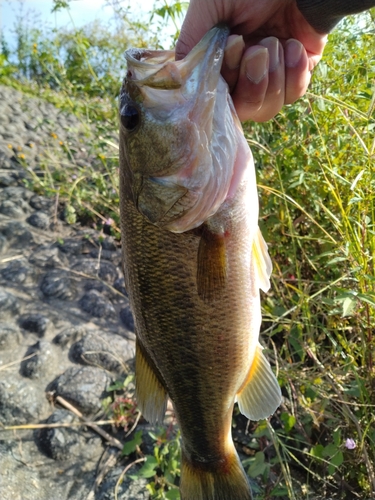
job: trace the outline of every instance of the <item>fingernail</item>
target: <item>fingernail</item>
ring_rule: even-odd
[[[301,58],[304,46],[299,41],[291,39],[286,42],[285,47],[285,65],[290,68],[293,68],[297,66]]]
[[[246,56],[245,71],[248,79],[255,84],[259,84],[265,76],[268,71],[269,59],[268,50],[265,48],[258,48],[253,52]]]
[[[274,37],[269,37],[267,38],[262,40],[259,44],[266,47],[268,49],[269,55],[269,72],[272,72],[276,70],[280,63],[280,45],[278,39]]]
[[[235,69],[239,67],[245,46],[244,41],[242,36],[238,35],[230,35],[228,38],[224,53],[224,57],[227,68],[231,70]]]

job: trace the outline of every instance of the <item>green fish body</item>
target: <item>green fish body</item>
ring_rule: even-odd
[[[228,29],[215,26],[183,61],[175,62],[173,51],[149,51],[132,49],[127,52],[128,71],[120,95],[120,158],[121,222],[124,276],[134,316],[137,336],[136,357],[136,396],[141,411],[150,422],[163,422],[168,396],[172,401],[182,437],[181,500],[251,500],[251,491],[234,447],[231,435],[232,410],[236,399],[242,413],[254,420],[269,417],[281,402],[280,388],[259,343],[261,317],[259,288],[268,290],[271,265],[266,246],[258,227],[258,197],[252,156],[220,71]]]

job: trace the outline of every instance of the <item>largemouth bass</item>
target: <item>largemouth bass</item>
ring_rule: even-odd
[[[229,29],[215,26],[182,61],[174,62],[174,51],[128,50],[126,54],[128,69],[120,95],[120,153],[121,221],[124,275],[136,325],[136,398],[144,417],[152,423],[163,421],[168,395],[172,401],[182,437],[182,454],[180,492],[182,500],[251,500],[249,484],[234,447],[231,435],[232,410],[236,399],[243,414],[254,420],[269,417],[280,404],[282,392],[259,343],[261,317],[259,288],[268,290],[271,265],[266,246],[258,227],[258,199],[253,159],[220,70]]]

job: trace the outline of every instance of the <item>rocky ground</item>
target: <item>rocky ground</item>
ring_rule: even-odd
[[[106,390],[116,380],[123,378],[132,363],[134,352],[134,327],[120,267],[120,248],[110,236],[99,237],[98,231],[76,225],[71,227],[61,220],[58,206],[54,200],[37,195],[25,187],[25,180],[32,171],[37,172],[45,148],[53,149],[55,134],[65,141],[74,141],[81,161],[90,161],[82,146],[86,132],[75,117],[62,112],[46,102],[26,96],[12,89],[0,86],[0,496],[2,500],[53,500],[114,499],[115,484],[125,465],[118,460],[119,441],[108,442],[88,426],[76,425],[80,419],[63,405],[70,404],[88,419],[104,418],[102,400],[110,394]],[[125,480],[118,490],[118,499],[137,499],[148,498],[144,482]],[[55,424],[65,423],[67,427],[32,428],[37,424]],[[27,428],[5,431],[1,427],[22,426]],[[105,429],[113,435],[111,426]]]

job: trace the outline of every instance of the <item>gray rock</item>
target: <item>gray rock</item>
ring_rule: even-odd
[[[22,208],[19,204],[14,202],[10,200],[4,200],[0,205],[0,213],[8,217],[15,218],[20,218],[24,217],[25,214]]]
[[[120,500],[149,500],[150,496],[146,488],[147,481],[144,479],[139,479],[135,481],[128,477],[125,477],[122,483],[119,485],[117,499]],[[95,500],[115,500],[115,489],[118,479],[122,472],[122,468],[116,467],[108,473],[105,479],[98,490]],[[134,472],[141,467],[135,467],[131,470]]]
[[[31,313],[20,316],[19,321],[20,327],[29,332],[37,334],[40,338],[44,336],[48,327],[50,323],[49,319],[43,315],[38,313]]]
[[[25,359],[21,362],[20,374],[26,377],[33,379],[38,379],[43,377],[50,371],[49,367],[53,366],[55,359],[51,344],[46,340],[39,341],[28,349],[25,355]]]
[[[31,232],[25,224],[25,223],[17,221],[12,221],[0,230],[4,236],[8,239],[9,244],[14,248],[18,249],[22,249],[26,247],[31,245],[34,241],[33,236]]]
[[[41,267],[47,267],[51,268],[58,267],[65,267],[68,263],[64,255],[55,247],[51,245],[41,245],[33,252],[29,258],[29,262],[37,265]]]
[[[70,300],[75,297],[76,291],[72,281],[70,277],[68,272],[57,269],[49,272],[43,276],[40,287],[43,294],[47,297],[53,297],[58,298],[64,300]]]
[[[19,344],[21,339],[21,334],[19,328],[9,323],[3,323],[3,321],[0,325],[0,350],[3,350],[13,348]]]
[[[50,217],[45,213],[41,211],[37,211],[32,214],[27,218],[27,222],[31,225],[39,229],[46,230],[49,228],[50,222]]]
[[[98,366],[109,371],[120,372],[126,370],[127,362],[133,358],[135,353],[135,347],[134,343],[124,339],[118,335],[109,333],[96,331],[97,332],[90,332],[77,342],[71,346],[70,355],[73,360],[80,363]]]
[[[7,282],[22,284],[31,281],[33,277],[34,273],[32,268],[25,259],[22,258],[17,260],[12,261],[4,268],[0,272],[1,278]]]
[[[130,308],[129,306],[122,309],[121,308],[120,315],[120,319],[128,331],[133,332],[135,331],[134,319]]]
[[[66,328],[61,332],[54,337],[53,341],[54,343],[63,347],[70,345],[74,342],[76,342],[79,340],[87,333],[85,327],[73,327],[75,326]]]
[[[27,379],[21,380],[12,375],[5,379],[0,379],[0,422],[4,425],[20,425],[30,423],[35,423],[45,416],[48,411],[48,404],[45,393],[38,388]]]
[[[110,262],[104,260],[94,259],[81,259],[76,263],[74,264],[72,269],[78,271],[87,275],[91,277],[98,277],[110,284],[113,284],[116,279],[117,279],[118,275],[116,266]]]
[[[124,278],[121,275],[114,283],[114,288],[120,292],[120,293],[126,297],[128,296],[125,286]]]
[[[15,296],[11,294],[0,288],[0,317],[2,321],[9,317],[13,316],[18,313],[19,305],[18,307],[18,302]]]
[[[30,199],[29,203],[32,208],[36,210],[41,211],[40,210],[45,212],[48,213],[53,206],[54,201],[50,199],[42,196],[37,195],[33,195]]]
[[[83,426],[76,426],[72,425],[71,427],[44,428],[38,433],[37,440],[42,450],[46,455],[55,460],[62,461],[66,460],[72,457],[81,457],[81,459],[91,459],[103,451],[101,438],[92,432],[87,431],[83,431]],[[57,424],[61,423],[68,424],[73,424],[79,422],[79,419],[70,412],[64,409],[58,409],[47,419],[46,424]]]
[[[99,292],[96,290],[90,290],[80,299],[79,304],[84,311],[97,318],[109,318],[115,316],[116,312],[111,302]]]
[[[102,369],[94,367],[72,367],[67,370],[52,383],[51,387],[57,396],[61,396],[76,407],[85,414],[89,415],[98,411],[102,408],[101,404],[101,400],[109,394],[106,391],[111,383],[111,377]]]

